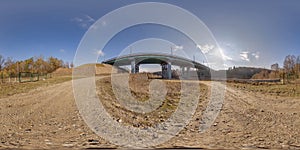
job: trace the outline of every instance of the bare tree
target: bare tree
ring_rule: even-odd
[[[0,57],[0,71],[1,71],[5,62],[5,60],[3,56],[1,54]]]
[[[4,64],[5,67],[9,67],[11,65],[15,63],[12,57],[7,57],[7,58]]]
[[[296,61],[296,57],[293,55],[289,55],[285,57],[284,64],[284,68],[286,71],[286,72],[290,74],[291,73],[295,70],[294,69]]]
[[[278,71],[279,67],[278,63],[273,64],[271,66],[271,70]]]
[[[286,78],[289,83],[289,79],[294,76],[295,76],[295,69],[296,57],[293,55],[289,55],[285,57],[284,63],[284,67],[286,74],[285,72],[284,78]]]
[[[4,63],[5,67],[5,71],[6,70],[11,74],[16,74],[17,71],[15,62],[14,62],[13,58],[9,57],[5,60],[7,61]]]

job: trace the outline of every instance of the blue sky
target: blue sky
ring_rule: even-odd
[[[173,4],[183,8],[194,14],[206,24],[216,39],[228,59],[227,66],[256,66],[270,68],[271,64],[278,62],[281,67],[285,56],[289,54],[300,55],[300,1],[296,0],[289,0],[285,1],[275,0],[256,0],[250,1],[230,0],[226,1],[220,0],[173,0],[171,1],[154,1]],[[90,0],[86,1],[72,0],[55,0],[51,1],[29,0],[0,0],[0,54],[6,57],[12,57],[16,60],[25,59],[34,56],[39,56],[41,55],[45,57],[54,56],[70,62],[73,60],[77,48],[84,34],[93,23],[106,14],[118,8],[126,5],[145,1],[123,0]],[[153,25],[146,25],[133,27],[122,32],[114,37],[103,50],[106,59],[117,55],[125,48],[134,42],[146,38],[164,38],[169,36],[179,34],[175,31]],[[180,45],[180,41],[173,39],[173,42]],[[202,58],[199,55],[199,62]]]

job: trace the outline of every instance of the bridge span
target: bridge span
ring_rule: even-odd
[[[190,59],[175,55],[172,55],[164,53],[135,53],[133,54],[124,55],[117,57],[116,57],[103,61],[103,63],[118,66],[122,66],[131,65],[131,73],[137,73],[139,72],[139,68],[141,64],[160,64],[162,69],[162,78],[167,79],[171,79],[172,77],[172,71],[171,69],[172,65],[179,66],[182,74],[187,78],[189,78],[191,68],[195,68],[198,72],[206,73],[210,71],[210,68],[194,60],[190,60]]]

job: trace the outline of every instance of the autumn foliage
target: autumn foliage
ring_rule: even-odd
[[[69,68],[73,66],[74,65],[67,63],[69,62],[64,62],[64,61],[54,57],[50,57],[46,59],[45,60],[42,56],[38,57],[32,57],[28,59],[20,61],[15,61],[13,58],[9,57],[5,59],[1,54],[0,57],[0,73],[4,75],[5,76],[17,76],[19,72],[25,72],[38,73],[42,74],[51,73],[57,69],[60,68]]]

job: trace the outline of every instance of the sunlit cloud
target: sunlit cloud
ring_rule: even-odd
[[[258,52],[254,52],[256,53],[252,53],[252,56],[257,59],[259,59],[260,55],[260,53]]]
[[[217,64],[213,62],[204,62],[203,64],[206,66],[211,66]]]
[[[197,43],[197,48],[199,48],[202,52],[203,54],[207,54],[208,53],[213,49],[216,47],[213,45],[206,44],[202,46],[203,45],[198,45]]]
[[[241,52],[240,55],[241,60],[251,62],[249,61],[258,60],[260,57],[260,53],[259,52],[255,52],[243,51],[245,52]]]
[[[249,56],[249,52],[247,51],[243,51],[245,52],[241,52],[240,55],[240,59],[246,61],[250,62],[248,61],[250,61]]]
[[[183,46],[179,45],[176,45],[172,46],[172,49],[175,51],[179,50],[183,50]]]
[[[105,55],[105,53],[101,50],[97,50],[96,53],[99,57],[100,55],[100,57]]]
[[[219,48],[221,49],[219,49],[222,57],[225,61],[232,60],[234,59],[224,54],[223,49]]]

